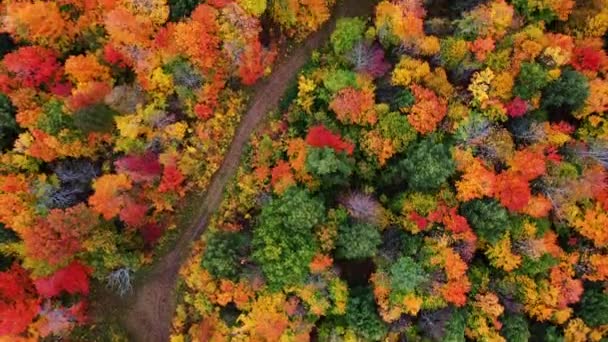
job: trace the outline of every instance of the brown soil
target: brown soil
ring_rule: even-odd
[[[313,50],[321,47],[328,39],[335,26],[336,19],[341,17],[364,16],[371,15],[375,2],[374,0],[343,0],[337,6],[331,20],[298,47],[286,55],[284,62],[276,66],[271,76],[255,87],[251,105],[241,122],[221,167],[213,177],[202,202],[202,207],[195,224],[184,230],[173,249],[158,261],[144,280],[137,284],[131,297],[120,301],[111,299],[104,305],[116,305],[122,308],[113,307],[113,314],[121,315],[118,319],[128,331],[133,341],[154,342],[169,341],[171,323],[175,308],[175,287],[180,267],[189,254],[191,243],[200,237],[214,212],[218,209],[222,199],[223,191],[228,181],[234,176],[239,164],[243,150],[250,136],[263,120],[268,112],[278,107],[280,98],[285,92],[299,70],[305,63]],[[98,307],[97,310],[105,310]]]

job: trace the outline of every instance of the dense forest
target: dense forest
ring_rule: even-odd
[[[227,185],[221,206],[182,266],[176,287],[177,307],[173,316],[171,341],[608,341],[608,0],[523,0],[459,1],[381,0],[369,17],[340,18],[324,48],[314,51],[285,94],[274,94],[282,103],[250,139],[234,179]],[[130,340],[114,329],[101,338],[87,307],[104,299],[89,295],[93,286],[105,287],[121,296],[129,296],[134,277],[161,258],[184,228],[180,218],[194,195],[205,191],[223,162],[242,116],[249,109],[252,86],[273,74],[285,51],[301,45],[331,17],[335,0],[7,0],[0,7],[0,341],[58,340]]]

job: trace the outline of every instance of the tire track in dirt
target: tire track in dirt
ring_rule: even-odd
[[[123,302],[118,319],[128,331],[132,340],[146,342],[164,342],[169,340],[172,319],[175,309],[175,287],[180,267],[189,254],[191,243],[200,237],[206,228],[212,215],[219,208],[226,184],[234,176],[239,165],[244,148],[251,135],[270,111],[277,108],[281,97],[285,93],[291,82],[308,59],[313,50],[321,47],[328,39],[335,26],[336,20],[341,17],[371,16],[376,0],[342,0],[335,8],[331,19],[318,31],[314,33],[297,48],[289,53],[281,64],[276,65],[272,74],[255,87],[250,106],[241,121],[222,164],[212,179],[202,202],[202,206],[195,223],[183,231],[173,249],[165,255],[154,265],[144,281],[137,284],[130,298],[126,298]]]

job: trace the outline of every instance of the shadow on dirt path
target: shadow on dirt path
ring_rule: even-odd
[[[173,249],[165,255],[154,265],[145,279],[137,285],[129,298],[110,300],[120,306],[112,311],[121,317],[116,317],[128,331],[132,340],[146,342],[164,342],[169,340],[171,323],[175,307],[174,291],[180,267],[188,256],[191,244],[202,234],[214,212],[219,208],[226,184],[235,174],[240,162],[244,147],[257,126],[262,122],[268,112],[278,107],[280,99],[300,69],[308,59],[313,50],[321,47],[328,39],[335,26],[336,20],[341,17],[371,16],[376,0],[342,0],[336,7],[332,18],[320,30],[313,34],[297,48],[289,53],[281,64],[277,65],[269,78],[255,86],[249,109],[243,117],[221,167],[214,176],[201,203],[202,207],[194,224],[183,231]]]

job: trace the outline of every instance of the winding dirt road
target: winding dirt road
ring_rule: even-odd
[[[312,35],[300,46],[285,57],[284,62],[276,66],[270,77],[260,83],[255,87],[250,107],[242,119],[221,167],[213,177],[202,202],[202,206],[195,224],[185,229],[179,238],[173,250],[160,258],[144,281],[136,286],[131,297],[124,300],[119,319],[131,336],[131,340],[146,342],[164,342],[169,340],[171,322],[175,308],[175,296],[174,291],[180,267],[189,254],[191,243],[200,237],[206,228],[212,215],[219,207],[226,184],[235,174],[240,162],[244,147],[257,126],[262,122],[268,112],[277,108],[281,97],[285,92],[291,82],[308,59],[312,51],[320,47],[326,42],[334,28],[338,17],[371,16],[376,0],[342,0],[336,7],[332,18],[318,31]]]

